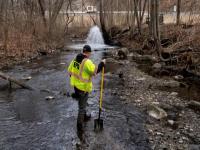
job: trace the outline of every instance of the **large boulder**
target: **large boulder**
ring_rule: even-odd
[[[159,107],[155,105],[149,105],[147,109],[147,111],[149,115],[150,116],[156,119],[162,119],[167,117],[167,115],[166,111]]]
[[[174,80],[171,80],[163,82],[163,84],[161,84],[165,87],[172,88],[180,87],[180,82]]]
[[[154,69],[161,69],[162,68],[162,64],[158,63],[156,63],[151,67]]]
[[[127,54],[128,56],[129,52],[127,48],[122,48],[118,50],[118,55],[119,59],[123,59],[121,60],[126,59],[127,59]]]

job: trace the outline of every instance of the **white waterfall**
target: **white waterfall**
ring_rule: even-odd
[[[104,40],[101,32],[98,26],[93,26],[90,30],[88,36],[86,40],[87,42],[87,44],[100,44],[104,45]]]
[[[81,50],[85,44],[90,45],[93,51],[94,50],[98,50],[107,49],[114,48],[114,46],[105,45],[104,42],[104,40],[101,32],[98,26],[93,26],[90,30],[88,34],[88,37],[86,38],[86,42],[78,44],[79,43],[73,44],[69,46],[67,46],[71,49]]]

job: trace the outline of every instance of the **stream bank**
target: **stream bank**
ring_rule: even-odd
[[[187,82],[174,80],[174,78],[167,76],[157,76],[159,75],[152,76],[152,66],[156,63],[151,60],[156,60],[153,56],[149,56],[146,63],[144,60],[140,61],[143,56],[129,51],[129,54],[127,54],[127,59],[120,60],[121,58],[118,52],[115,52],[111,54],[116,60],[116,62],[123,64],[123,66],[120,70],[119,76],[122,80],[125,88],[121,89],[114,90],[113,92],[124,100],[123,102],[128,105],[132,104],[141,111],[148,116],[146,121],[145,126],[148,131],[149,139],[153,149],[165,149],[176,150],[195,149],[195,150],[200,148],[200,134],[199,124],[200,126],[199,112],[189,107],[191,100],[198,100],[199,95],[198,90],[200,89],[192,87],[192,91],[188,91]],[[163,111],[165,115],[158,116],[162,113],[159,113]],[[154,112],[153,117],[152,116],[152,111]],[[120,49],[117,51],[121,51]]]

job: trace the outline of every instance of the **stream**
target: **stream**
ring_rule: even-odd
[[[98,133],[94,132],[94,121],[98,116],[98,109],[100,74],[94,78],[94,91],[90,94],[88,102],[88,108],[92,115],[91,121],[87,122],[83,135],[84,142],[80,141],[77,135],[76,122],[78,111],[77,101],[70,96],[73,91],[69,84],[69,77],[67,76],[66,69],[70,62],[76,55],[78,51],[64,51],[53,56],[45,56],[37,59],[32,62],[18,65],[4,72],[18,79],[30,76],[33,78],[32,79],[24,82],[35,89],[34,91],[23,89],[13,84],[13,89],[9,90],[7,81],[0,79],[0,149],[5,150],[47,150],[69,150],[73,149],[106,150],[132,150],[137,149],[141,150],[150,149],[149,142],[144,124],[146,119],[145,114],[143,114],[132,105],[122,103],[122,100],[111,92],[113,88],[124,88],[117,75],[108,72],[114,68],[106,68],[108,71],[105,76],[105,89],[103,99],[103,105],[102,118],[104,121],[104,130]],[[97,65],[105,53],[101,51],[95,51],[92,55],[92,59]],[[55,98],[49,101],[44,98],[48,96],[52,96]]]

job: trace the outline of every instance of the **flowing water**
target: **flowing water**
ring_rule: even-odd
[[[111,76],[107,72],[105,79],[105,91],[103,101],[103,110],[102,117],[104,121],[104,131],[100,133],[96,133],[93,131],[94,127],[94,123],[93,121],[98,115],[99,83],[100,79],[100,74],[94,78],[94,90],[90,96],[88,103],[88,107],[92,115],[92,119],[86,125],[83,135],[85,143],[81,143],[77,135],[76,125],[77,111],[78,113],[77,102],[69,96],[72,91],[69,85],[69,79],[66,73],[66,67],[78,52],[63,52],[55,56],[44,57],[29,63],[17,66],[12,69],[6,71],[6,73],[18,79],[28,76],[32,76],[32,79],[24,82],[37,90],[32,91],[26,90],[13,85],[13,89],[11,92],[7,87],[7,82],[0,79],[0,150],[25,150],[29,149],[34,150],[44,149],[53,150],[89,149],[91,150],[102,149],[110,150],[115,149],[123,150],[142,149],[149,149],[148,138],[144,126],[145,116],[138,111],[134,106],[124,104],[120,99],[111,93],[111,89],[117,86],[123,88],[116,74]],[[102,51],[97,51],[92,53],[92,58],[96,64],[101,60],[102,55]],[[45,100],[45,96],[53,96],[56,98],[52,100]]]
[[[112,94],[112,89],[120,88],[124,88],[119,79],[118,75],[112,75],[108,72],[112,72],[114,68],[108,66],[106,69],[105,84],[105,88],[103,100],[103,106],[102,117],[104,121],[104,131],[97,133],[94,132],[94,124],[93,120],[98,117],[98,103],[100,90],[99,86],[100,82],[100,75],[97,75],[94,79],[94,89],[89,98],[88,103],[88,108],[92,115],[92,120],[87,123],[85,127],[84,132],[80,135],[76,128],[76,122],[78,110],[77,101],[70,96],[73,90],[69,85],[69,77],[67,74],[66,69],[72,59],[77,55],[77,51],[65,51],[53,56],[49,56],[40,58],[32,62],[16,66],[13,68],[4,72],[18,79],[30,76],[33,78],[32,79],[24,82],[36,90],[31,91],[19,88],[15,85],[12,85],[13,89],[9,90],[7,81],[0,80],[0,149],[4,150],[38,150],[42,149],[53,150],[61,150],[84,149],[95,150],[100,149],[110,150],[114,149],[117,150],[150,149],[146,132],[144,127],[145,115],[140,113],[134,106],[124,104],[120,98]],[[100,62],[103,57],[106,57],[106,51],[100,51],[105,48],[111,48],[108,46],[103,44],[102,36],[98,27],[96,26],[91,29],[87,39],[87,44],[89,44],[93,47],[91,48],[101,50],[93,52],[91,58],[96,64]],[[78,44],[71,45],[73,50],[79,48],[81,49],[85,43],[77,45]],[[55,98],[49,101],[45,99],[49,96],[53,96]],[[84,139],[80,141],[80,136]]]
[[[101,32],[98,26],[93,26],[90,30],[88,36],[86,40],[87,42],[87,44],[100,44],[104,45],[104,40]]]
[[[93,26],[90,30],[88,34],[88,36],[86,40],[82,42],[79,41],[79,43],[73,44],[66,47],[69,49],[73,49],[80,50],[82,49],[85,44],[86,46],[86,44],[91,46],[92,50],[98,50],[111,49],[116,47],[104,44],[104,40],[101,32],[98,26]]]

